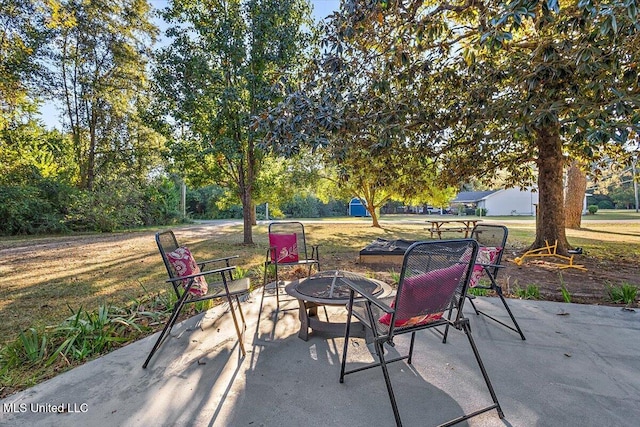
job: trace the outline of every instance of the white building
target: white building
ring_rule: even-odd
[[[460,192],[451,203],[452,207],[460,206],[464,205],[465,208],[470,209],[485,208],[487,216],[534,216],[536,212],[536,207],[538,203],[538,193],[529,188],[522,189],[517,187],[506,189],[485,191],[467,192]]]

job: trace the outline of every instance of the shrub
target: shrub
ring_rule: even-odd
[[[58,194],[54,191],[49,194],[39,185],[18,185],[14,186],[0,186],[0,217],[4,219],[0,223],[0,234],[7,235],[65,232],[66,228],[63,219],[63,213],[66,207],[60,204]],[[44,186],[50,185],[44,180],[40,184]]]
[[[621,286],[612,286],[611,284],[607,284],[607,290],[608,296],[610,301],[614,303],[624,303],[628,305],[632,305],[635,301],[637,297],[638,288],[634,286],[624,282]]]
[[[600,209],[614,209],[614,206],[612,202],[608,200],[602,200],[597,203],[597,207]]]
[[[594,214],[598,211],[598,206],[596,205],[589,205],[588,208],[588,212],[593,215]]]
[[[540,299],[540,294],[539,287],[535,285],[528,285],[526,288],[514,287],[514,293],[518,298],[523,299],[531,299],[536,300]]]
[[[488,211],[486,208],[476,208],[475,213],[476,216],[486,216]]]
[[[282,204],[281,209],[286,216],[290,218],[316,218],[320,216],[319,210],[319,206],[321,203],[315,196],[307,196],[296,195],[289,201]]]
[[[166,179],[162,179],[144,188],[143,200],[142,219],[143,223],[148,226],[155,225],[175,223],[181,218],[179,190],[173,181]]]

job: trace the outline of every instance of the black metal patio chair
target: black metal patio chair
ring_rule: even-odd
[[[311,249],[311,257],[308,253],[304,226],[301,222],[287,221],[270,223],[268,228],[269,248],[267,251],[264,266],[263,293],[263,298],[268,285],[267,280],[270,275],[270,267],[273,266],[273,273],[275,276],[274,289],[277,305],[277,311],[280,307],[280,292],[284,287],[284,282],[280,280],[279,272],[279,268],[286,267],[294,267],[299,266],[308,267],[307,278],[311,275],[312,267],[315,265],[318,272],[320,268],[319,250],[318,245],[310,245]]]
[[[155,239],[160,253],[169,276],[168,282],[170,282],[177,297],[172,312],[156,342],[144,363],[142,368],[146,368],[152,357],[167,336],[177,319],[182,308],[187,304],[214,299],[225,299],[229,305],[239,343],[239,347],[243,358],[246,354],[243,341],[243,335],[246,328],[246,324],[240,301],[240,297],[248,294],[250,287],[250,278],[234,279],[233,273],[237,267],[230,265],[230,260],[238,257],[238,255],[209,260],[201,263],[196,263],[189,249],[179,245],[173,232],[169,230],[155,234]],[[234,309],[234,299],[242,323],[240,326]],[[206,266],[211,264],[223,266],[210,270],[205,270]],[[206,277],[217,277],[218,281],[214,282],[207,282]]]
[[[497,283],[496,278],[501,268],[504,268],[501,263],[505,248],[508,235],[508,229],[506,226],[494,224],[478,224],[473,229],[470,236],[479,243],[479,252],[470,281],[469,289],[480,289],[493,291],[497,294],[511,319],[513,326],[508,324],[485,312],[478,309],[474,301],[474,296],[468,292],[467,296],[474,310],[477,315],[482,315],[519,334],[522,340],[526,339],[509,306],[505,297],[504,298],[502,287]]]
[[[500,418],[504,417],[503,413],[471,333],[469,322],[462,313],[465,296],[478,248],[477,242],[471,238],[459,240],[418,242],[410,246],[405,253],[397,291],[395,297],[377,298],[356,284],[345,280],[350,289],[348,313],[340,375],[340,383],[344,382],[344,377],[349,374],[380,366],[383,374],[397,425],[401,427],[401,420],[388,369],[387,364],[406,359],[409,365],[412,361],[416,331],[448,325],[465,333],[492,399],[492,404],[449,421],[443,425],[449,426],[483,413],[496,409]],[[374,346],[376,359],[373,363],[346,370],[351,324],[354,316],[370,331],[371,340]],[[396,336],[411,333],[408,354],[387,360],[384,345],[396,346],[394,340]],[[444,317],[446,311],[455,311],[454,316]]]

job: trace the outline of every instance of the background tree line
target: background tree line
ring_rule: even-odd
[[[390,200],[444,206],[463,182],[478,180],[484,185],[538,183],[540,202],[536,242],[558,239],[562,249],[569,247],[565,234],[564,172],[572,164],[579,180],[571,194],[583,194],[581,173],[596,176],[611,159],[621,165],[630,159],[625,147],[638,133],[640,94],[637,66],[640,49],[636,0],[595,3],[584,1],[447,2],[378,0],[343,0],[340,10],[318,26],[311,19],[307,0],[172,0],[161,13],[169,42],[154,50],[158,30],[153,23],[151,5],[145,0],[7,0],[0,4],[0,206],[2,234],[78,230],[105,230],[179,220],[178,182],[186,181],[191,189],[215,185],[222,191],[209,215],[221,215],[238,203],[242,208],[245,243],[251,243],[257,207],[266,203],[282,213],[296,195],[315,194],[324,204],[331,198],[347,201],[354,195],[365,201],[377,226],[376,209]],[[61,112],[60,130],[48,130],[36,114],[44,102],[55,101]]]

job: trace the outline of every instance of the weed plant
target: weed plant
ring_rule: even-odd
[[[561,274],[560,273],[561,291],[562,295],[565,303],[571,303],[571,296],[568,290],[567,289]]]
[[[536,300],[540,299],[540,294],[539,287],[535,285],[528,285],[526,288],[514,287],[514,292],[515,296],[521,299],[527,299]]]
[[[634,286],[624,282],[621,286],[612,286],[611,284],[607,284],[607,293],[610,301],[614,303],[623,303],[627,305],[631,305],[635,303],[637,296],[638,288]]]
[[[58,325],[39,328],[32,327],[20,333],[17,338],[9,342],[0,349],[0,380],[3,385],[2,394],[28,387],[67,369],[106,353],[135,339],[144,333],[152,331],[156,326],[163,324],[171,311],[176,300],[175,293],[166,293],[143,299],[134,300],[125,309],[111,305],[100,305],[96,311],[88,311],[82,308],[75,311],[70,308],[71,315]]]
[[[396,285],[398,285],[400,280],[401,273],[399,272],[397,272],[393,269],[392,268],[389,272],[391,279],[394,282],[391,284]]]
[[[474,296],[488,296],[490,289],[478,288],[473,287],[475,288],[468,288],[467,293]]]

